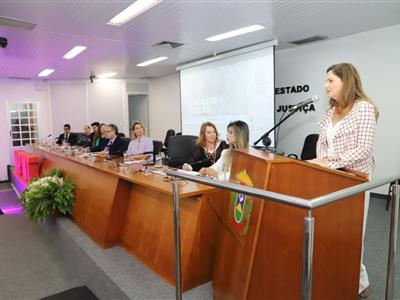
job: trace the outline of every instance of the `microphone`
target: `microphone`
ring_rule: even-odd
[[[316,95],[315,95],[310,98],[303,101],[293,106],[292,107],[289,111],[291,112],[292,111],[303,107],[309,104],[315,103],[319,101],[319,97]]]
[[[267,149],[271,144],[271,139],[269,138],[269,134],[282,124],[283,122],[295,113],[296,113],[298,109],[305,106],[306,105],[317,102],[320,98],[316,95],[315,95],[310,98],[303,101],[293,106],[289,112],[289,114],[284,118],[280,121],[268,131],[264,134],[256,141],[252,145],[255,146],[262,140],[262,142]]]

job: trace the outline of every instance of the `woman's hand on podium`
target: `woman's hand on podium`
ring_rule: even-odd
[[[307,160],[307,162],[319,165],[324,167],[328,167],[329,163],[329,158],[314,158],[316,159]]]

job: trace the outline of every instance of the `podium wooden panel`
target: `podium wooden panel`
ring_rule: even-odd
[[[115,162],[100,161],[94,162],[90,160],[77,157],[68,157],[61,153],[43,148],[35,148],[36,153],[40,154],[42,161],[42,171],[51,168],[60,168],[64,170],[67,176],[75,182],[76,203],[73,209],[72,220],[102,248],[106,248],[116,245],[121,245],[158,275],[172,285],[175,285],[175,267],[172,201],[172,186],[170,181],[164,181],[162,175],[138,172],[130,173],[120,169]],[[211,280],[213,271],[220,227],[220,223],[209,203],[210,197],[218,197],[219,191],[214,188],[185,181],[179,181],[181,205],[181,227],[182,289],[186,290]]]
[[[219,211],[224,227],[221,233],[213,279],[214,295],[215,299],[300,299],[302,278],[304,218],[308,214],[308,210],[268,201],[253,199],[253,209],[251,213],[250,225],[246,235],[240,236],[233,232],[228,211],[233,208],[226,202],[220,203],[213,201],[212,203]],[[338,202],[313,210],[312,214],[315,218],[312,299],[358,299],[358,289],[361,254],[364,194],[362,193]],[[235,151],[230,181],[235,181],[235,174],[243,170],[247,171],[255,186],[266,190],[309,199],[361,183],[367,180],[347,173],[324,168],[304,162],[252,149],[247,151]],[[228,192],[225,197],[229,197]]]

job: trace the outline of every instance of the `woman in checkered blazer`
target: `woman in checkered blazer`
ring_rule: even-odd
[[[368,97],[363,90],[360,77],[355,67],[348,63],[342,63],[331,66],[327,70],[325,88],[330,99],[329,108],[321,122],[319,123],[321,132],[317,144],[317,157],[313,162],[327,167],[336,169],[345,167],[370,174],[374,167],[373,150],[373,142],[378,114],[378,110]],[[360,296],[365,298],[369,296],[371,291],[365,266],[361,263],[359,292]],[[363,235],[364,235],[369,203],[369,194],[366,193],[366,202],[365,200]]]

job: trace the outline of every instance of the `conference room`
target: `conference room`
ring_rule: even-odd
[[[186,1],[137,0],[133,1],[0,1],[0,139],[4,142],[0,157],[0,299],[400,299],[398,259],[398,227],[400,163],[400,141],[397,137],[399,104],[396,100],[400,65],[400,3],[396,1],[329,2],[325,1]]]

